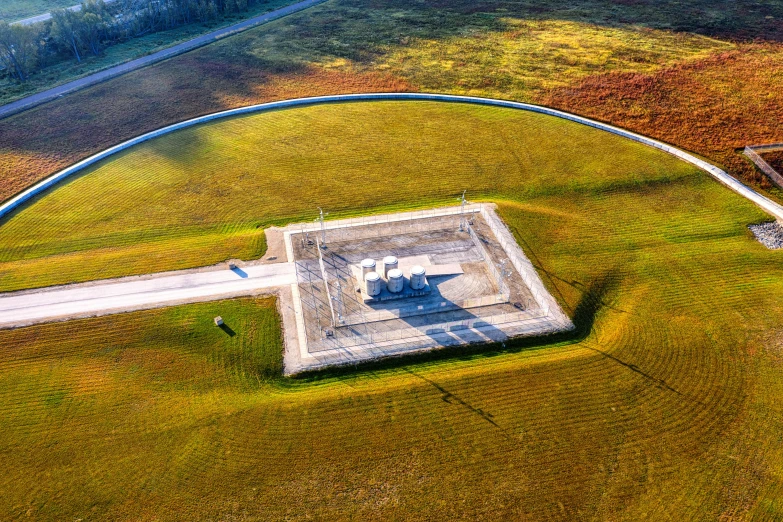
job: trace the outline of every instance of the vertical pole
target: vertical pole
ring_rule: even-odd
[[[464,211],[466,202],[465,197],[466,190],[463,190],[463,193],[461,199],[460,220],[459,230],[464,232]]]
[[[321,239],[322,246],[326,246],[325,226],[324,217],[324,213],[321,207],[318,207],[320,215],[319,216],[320,223],[322,235],[322,241]]]

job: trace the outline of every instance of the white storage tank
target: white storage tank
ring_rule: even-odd
[[[362,278],[365,279],[367,274],[371,272],[376,272],[376,264],[375,260],[370,258],[365,258],[367,259],[362,260],[361,264],[362,274]]]
[[[388,281],[390,271],[398,268],[398,259],[394,256],[386,256],[383,260],[384,270],[384,274]]]
[[[402,271],[396,268],[393,268],[387,272],[387,287],[390,293],[398,293],[402,291],[404,283],[404,279]]]
[[[382,282],[381,278],[379,274],[373,271],[367,273],[365,277],[366,293],[370,296],[376,296],[380,294],[382,289]]]
[[[419,265],[416,265],[411,268],[410,273],[410,285],[411,289],[416,290],[420,290],[424,288],[426,279],[425,276],[425,268]]]

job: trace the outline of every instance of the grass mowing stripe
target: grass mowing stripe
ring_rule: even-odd
[[[621,194],[652,190],[656,184],[699,186],[705,175],[666,154],[608,133],[551,117],[500,108],[426,102],[359,102],[348,105],[316,106],[238,117],[189,128],[139,145],[93,167],[23,209],[0,226],[0,240],[3,244],[0,290],[20,289],[21,281],[41,285],[147,272],[169,264],[171,268],[204,265],[231,258],[247,258],[259,255],[264,243],[237,244],[247,237],[232,236],[231,231],[246,224],[267,225],[306,217],[317,206],[325,207],[335,216],[353,215],[360,209],[414,208],[453,202],[456,194],[469,187],[473,198],[497,196],[530,201],[566,190],[571,196],[587,199],[594,194]],[[64,255],[57,273],[47,273],[45,259],[27,262],[26,256]],[[394,179],[394,188],[380,189],[388,179]],[[142,260],[146,254],[154,259],[152,266]],[[572,145],[566,152],[560,145],[566,141]],[[98,245],[112,248],[101,253]],[[253,228],[242,228],[249,236]]]
[[[576,519],[639,520],[661,512],[674,519],[780,517],[775,499],[783,493],[783,446],[777,436],[781,413],[779,371],[783,358],[783,274],[776,253],[760,248],[744,227],[764,214],[713,181],[677,163],[645,166],[660,156],[638,156],[632,151],[604,167],[575,172],[572,180],[552,176],[568,157],[542,159],[550,170],[521,169],[513,158],[498,171],[491,147],[488,160],[455,162],[442,171],[434,159],[418,160],[418,150],[390,146],[384,148],[404,167],[392,177],[409,191],[431,180],[438,191],[429,202],[471,179],[498,199],[500,212],[555,294],[573,314],[582,337],[556,343],[513,343],[485,351],[461,351],[388,362],[355,371],[336,370],[291,380],[273,376],[280,363],[280,334],[271,300],[226,301],[0,332],[0,389],[0,457],[13,473],[0,478],[2,512],[19,519],[29,510],[41,518],[179,519],[183,518],[393,518]],[[203,206],[204,226],[227,227],[235,223],[273,222],[283,216],[306,215],[308,202],[275,185],[271,157],[301,151],[315,157],[324,151],[295,137],[319,121],[312,115],[298,115],[309,123],[297,126],[265,157],[270,193],[251,196],[268,200],[280,214],[242,219],[240,203],[227,214],[221,207]],[[372,165],[382,156],[334,172],[333,190],[351,183],[356,206],[337,207],[337,213],[366,212],[372,206],[405,205],[410,192],[374,194],[388,172]],[[186,235],[132,248],[151,256],[160,244],[197,255],[197,229],[188,216],[171,215],[172,227],[179,219]],[[540,139],[540,127],[503,118],[526,155]],[[417,121],[400,112],[381,114],[390,134],[416,128]],[[210,324],[213,315],[223,315],[238,335],[230,338]],[[452,134],[430,120],[423,135],[445,140]],[[95,238],[128,218],[123,215],[96,224]],[[42,245],[68,227],[40,228]],[[466,137],[449,141],[449,155],[462,150]],[[463,112],[453,116],[463,124],[479,119]],[[560,183],[559,194],[536,188]],[[374,176],[361,185],[360,166]],[[469,137],[495,135],[487,128]],[[641,182],[623,183],[623,177],[641,177]],[[119,180],[131,171],[104,177]],[[92,224],[89,213],[75,217]]]

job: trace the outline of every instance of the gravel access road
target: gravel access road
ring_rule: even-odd
[[[225,298],[271,293],[278,287],[294,284],[296,280],[294,263],[275,263],[199,272],[187,271],[182,273],[144,279],[134,277],[88,284],[71,285],[5,294],[0,294],[0,328],[10,328],[67,319],[96,316],[154,308],[182,303],[207,301]]]

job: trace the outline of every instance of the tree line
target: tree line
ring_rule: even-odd
[[[269,0],[111,0],[107,3],[102,0],[87,0],[82,2],[80,10],[60,9],[52,11],[50,20],[28,25],[11,24],[0,20],[0,63],[3,67],[3,73],[20,82],[25,82],[36,72],[49,65],[70,59],[80,62],[88,55],[99,56],[106,47],[148,34],[197,22],[206,22],[219,19],[229,14],[246,10],[250,4],[265,3]]]

